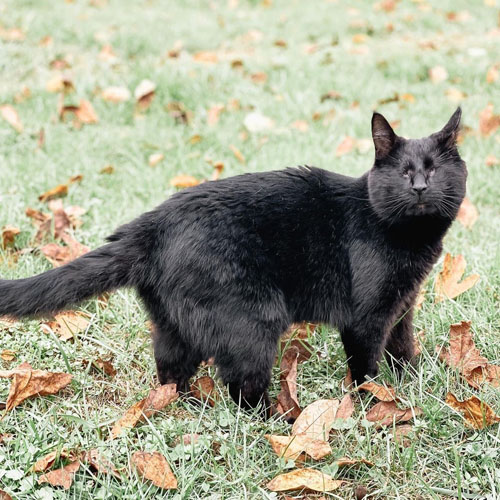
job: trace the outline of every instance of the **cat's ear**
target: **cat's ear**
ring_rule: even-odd
[[[460,107],[458,107],[447,123],[442,130],[432,135],[439,143],[449,147],[455,146],[460,127],[461,119],[462,112]]]
[[[372,136],[375,148],[375,155],[376,159],[382,159],[388,155],[394,146],[397,137],[389,123],[380,113],[374,112],[371,124],[372,132]]]

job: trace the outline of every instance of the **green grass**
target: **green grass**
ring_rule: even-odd
[[[86,207],[83,226],[74,233],[80,242],[96,248],[115,227],[152,207],[174,192],[168,181],[179,172],[208,178],[212,168],[206,159],[225,162],[224,176],[306,163],[357,176],[370,167],[374,153],[354,151],[338,159],[334,152],[345,135],[368,139],[371,111],[376,108],[392,120],[402,120],[397,132],[410,137],[424,136],[442,127],[456,106],[444,92],[453,86],[468,95],[462,102],[465,125],[477,130],[479,112],[491,101],[500,113],[498,85],[486,83],[486,72],[498,59],[498,8],[481,1],[400,1],[393,13],[376,10],[371,1],[272,1],[269,7],[258,1],[242,0],[232,9],[226,1],[50,1],[6,0],[0,9],[3,28],[20,27],[27,35],[23,42],[0,41],[0,103],[14,104],[26,129],[20,135],[0,118],[0,228],[7,224],[19,226],[18,248],[29,247],[36,231],[24,213],[27,206],[45,210],[37,195],[79,173],[85,177],[80,184],[71,186],[65,204]],[[70,387],[55,396],[28,400],[0,421],[0,433],[14,433],[14,440],[0,445],[0,487],[17,499],[281,498],[265,489],[266,482],[288,466],[275,457],[263,434],[288,432],[286,423],[261,421],[237,410],[219,383],[220,401],[214,409],[198,408],[180,400],[117,441],[106,441],[111,423],[157,383],[145,315],[133,293],[118,291],[103,310],[92,301],[82,307],[93,315],[90,327],[75,343],[58,343],[32,320],[0,333],[0,349],[15,349],[18,358],[3,369],[28,361],[37,369],[67,371],[68,363],[75,378]],[[434,347],[445,343],[450,323],[470,318],[478,347],[491,362],[500,363],[499,322],[499,168],[484,165],[489,153],[500,157],[498,136],[467,135],[460,150],[469,167],[468,194],[481,215],[471,231],[456,222],[445,240],[445,251],[466,256],[468,273],[480,273],[481,282],[458,299],[434,304],[432,286],[435,270],[427,283],[427,300],[416,316],[416,328],[426,331],[425,349],[417,366],[399,383],[384,363],[380,379],[395,385],[403,401],[424,409],[416,421],[416,437],[408,448],[400,448],[387,433],[379,432],[363,418],[369,398],[358,400],[352,426],[331,436],[334,455],[310,466],[329,471],[335,458],[345,455],[370,459],[376,465],[332,472],[350,483],[326,498],[353,498],[353,486],[364,483],[375,498],[393,499],[442,498],[457,496],[495,499],[500,497],[500,426],[473,432],[443,401],[448,390],[463,398],[476,393],[438,361]],[[49,450],[97,447],[130,477],[122,482],[81,468],[69,492],[38,484],[29,467]],[[340,397],[346,362],[337,333],[325,327],[310,341],[324,354],[299,366],[299,396],[302,407],[319,398]],[[46,91],[46,82],[55,72],[49,62],[62,57],[68,61],[76,90],[67,100],[90,99],[101,121],[77,130],[57,119],[57,95]],[[167,493],[140,481],[128,463],[135,450],[159,451],[167,457],[179,481],[179,491]],[[144,77],[157,83],[156,95],[149,110],[137,118],[132,101],[116,105],[102,101],[97,90],[113,85],[125,85],[132,91]],[[51,268],[40,252],[23,253],[15,263],[10,252],[0,253],[0,277],[22,278]],[[249,110],[258,110],[275,121],[275,129],[243,138],[243,121]],[[118,375],[111,380],[84,367],[82,361],[112,355]],[[216,126],[206,126],[207,109],[216,103],[226,104],[237,98],[241,109],[223,111]],[[165,108],[172,101],[180,101],[193,115],[189,125],[177,124]],[[195,450],[174,445],[176,438],[191,431],[205,436]],[[203,50],[217,51],[220,61],[216,64],[195,63],[190,54]],[[428,69],[438,64],[446,68],[449,80],[435,85],[428,79]],[[482,390],[481,397],[500,413],[500,392],[491,388]],[[377,103],[395,93],[412,93],[416,102]],[[97,57],[104,43],[110,43],[118,58],[113,64]],[[447,12],[468,10],[468,20],[457,22],[446,19]],[[181,39],[185,48],[178,59],[167,58],[167,52]],[[149,154],[162,152],[166,159],[153,169],[148,164]],[[232,143],[245,155],[246,165],[239,164],[229,148]],[[263,84],[254,83],[248,75],[264,71],[269,79]],[[289,127],[296,119],[309,122],[306,133]],[[342,98],[321,102],[321,96],[334,88]],[[25,85],[32,96],[17,103],[16,96]],[[7,397],[9,382],[1,379],[0,401]],[[368,35],[365,44],[355,44],[352,37],[360,32]],[[38,131],[45,130],[45,147],[37,148]],[[108,163],[116,168],[112,176],[98,173]],[[54,44],[43,48],[38,41],[51,34]],[[277,368],[271,392],[275,397],[279,389]],[[433,40],[436,49],[423,49],[418,43]],[[242,60],[243,70],[231,68],[231,60]],[[306,54],[305,45],[317,44],[317,51]],[[188,141],[196,133],[203,137],[196,145]],[[273,44],[278,38],[287,42],[286,48]],[[324,116],[316,122],[311,117],[317,111]],[[334,118],[323,123],[329,111]]]

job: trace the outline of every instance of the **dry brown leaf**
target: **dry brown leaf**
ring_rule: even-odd
[[[220,162],[216,162],[214,163],[213,164],[213,170],[214,168],[211,178],[211,180],[218,180],[220,177],[224,168],[224,163]]]
[[[240,150],[235,146],[231,144],[229,147],[238,161],[242,164],[245,164],[246,162],[244,157]]]
[[[481,356],[479,351],[475,346],[470,328],[472,323],[464,321],[460,323],[450,325],[450,348],[441,349],[437,348],[440,359],[445,362],[451,367],[459,370],[461,374],[470,385],[475,388],[479,388],[482,383],[488,383],[495,387],[500,387],[500,366],[490,365],[485,357]]]
[[[104,457],[99,453],[98,449],[94,448],[82,454],[82,461],[86,462],[93,468],[100,473],[112,475],[117,479],[121,479],[121,476],[118,471],[111,462]]]
[[[148,159],[149,166],[154,167],[164,160],[164,154],[160,153],[153,153],[155,154],[151,154]]]
[[[200,437],[200,435],[195,433],[192,433],[188,434],[184,434],[179,438],[181,439],[174,441],[178,444],[182,443],[185,446],[190,446],[195,444],[199,441]]]
[[[47,91],[52,92],[60,92],[69,93],[74,91],[74,87],[72,79],[68,76],[60,75],[56,75],[47,81],[46,87]]]
[[[96,360],[92,361],[92,365],[104,373],[111,378],[115,376],[117,372],[112,363],[110,360],[104,360],[101,358],[97,358]]]
[[[465,258],[461,254],[454,257],[448,253],[444,257],[443,268],[436,277],[435,286],[435,303],[445,300],[446,298],[453,299],[471,288],[477,283],[480,277],[476,274],[472,274],[460,282],[465,270],[466,264]]]
[[[199,62],[205,63],[214,64],[218,62],[218,57],[216,53],[212,51],[200,51],[193,54],[193,60]]]
[[[416,407],[414,408],[399,409],[395,401],[381,401],[373,406],[366,415],[366,419],[371,422],[375,422],[380,426],[388,426],[400,422],[405,422],[422,413],[421,409]]]
[[[492,103],[489,103],[484,110],[481,111],[479,117],[479,130],[482,136],[488,136],[492,134],[497,130],[500,125],[500,115],[495,115],[493,111],[494,108]]]
[[[287,340],[291,338],[302,339],[308,339],[310,335],[314,333],[318,325],[313,323],[301,322],[303,323],[293,323],[288,329],[281,337],[282,340]]]
[[[126,430],[132,428],[145,417],[149,417],[169,404],[177,399],[178,395],[176,387],[176,384],[167,384],[161,386],[157,389],[152,389],[147,397],[133,405],[114,425],[112,429],[110,438],[113,439],[120,435]]]
[[[297,337],[292,339],[283,339],[280,344],[282,353],[285,353],[287,349],[294,348],[298,350],[298,356],[297,360],[298,364],[308,360],[312,355],[314,351],[313,347],[307,341]]]
[[[61,184],[57,186],[40,195],[38,198],[40,201],[45,202],[58,198],[67,196],[68,192],[68,185],[66,184]]]
[[[9,246],[13,246],[17,235],[20,234],[20,229],[16,227],[12,226],[5,226],[2,230],[1,234],[2,240],[2,248],[4,249],[8,247]]]
[[[292,121],[291,127],[299,131],[304,133],[308,131],[309,127],[309,125],[306,121],[302,120],[297,120],[293,122]]]
[[[112,86],[105,89],[101,92],[101,96],[103,100],[110,102],[118,103],[127,101],[131,98],[131,94],[128,88],[116,86]]]
[[[177,489],[177,481],[169,465],[164,456],[157,452],[150,453],[138,451],[132,455],[132,462],[136,468],[140,476],[151,481],[152,483],[161,488],[166,489]]]
[[[0,106],[0,114],[4,120],[10,124],[18,133],[22,133],[23,129],[23,126],[18,114],[14,107],[11,105],[6,104]]]
[[[170,184],[172,187],[181,188],[185,188],[192,187],[197,185],[201,182],[193,176],[185,174],[180,174],[171,179]]]
[[[334,90],[331,90],[321,96],[320,101],[323,102],[330,99],[335,100],[341,99],[343,97],[342,96],[338,91]]]
[[[354,404],[350,394],[346,394],[342,399],[339,405],[336,415],[336,419],[343,418],[341,419],[346,419],[351,417],[354,411]]]
[[[12,378],[12,380],[6,405],[6,411],[9,411],[26,399],[31,397],[55,394],[59,391],[67,386],[72,380],[72,375],[65,373],[56,373],[39,370],[33,370],[30,364],[23,363],[14,369],[5,371],[0,371],[0,378]]]
[[[349,136],[346,136],[338,146],[336,150],[336,157],[340,157],[352,151],[355,145],[355,139]]]
[[[311,439],[317,439],[328,440],[329,433],[335,421],[340,402],[336,399],[331,399],[327,400],[323,399],[312,403],[303,410],[293,425],[292,430],[292,435],[304,434]]]
[[[341,457],[335,461],[335,465],[336,464],[340,467],[352,466],[357,465],[364,464],[369,466],[373,466],[375,464],[374,463],[368,460],[363,458],[359,459],[351,459],[347,457]]]
[[[2,490],[0,490],[0,500],[13,500],[11,496],[9,494]]]
[[[5,361],[13,361],[16,357],[16,352],[12,350],[8,349],[3,349],[0,354],[0,358]]]
[[[8,28],[3,28],[3,26],[0,26],[0,38],[7,42],[21,42],[25,40],[25,34],[21,29],[16,27]]]
[[[496,423],[500,422],[500,416],[496,415],[490,406],[480,400],[478,397],[474,396],[463,401],[459,401],[452,393],[448,393],[446,397],[446,404],[459,411],[463,415],[468,426],[477,429],[483,429]]]
[[[226,107],[222,104],[217,104],[208,109],[207,114],[207,123],[209,126],[213,126],[217,124],[221,113],[224,109]]]
[[[301,414],[301,409],[298,401],[297,386],[297,368],[299,353],[298,349],[293,346],[286,350],[282,357],[280,369],[281,369],[280,380],[281,390],[277,397],[278,403],[278,411],[283,414],[288,418],[296,419]]]
[[[150,105],[155,95],[156,85],[155,83],[146,79],[141,81],[134,91],[134,95],[137,104],[137,108],[141,111],[145,111]]]
[[[85,124],[91,124],[98,123],[98,118],[93,107],[89,101],[82,99],[79,104],[79,105],[75,111],[75,114],[78,119],[81,122]]]
[[[19,323],[18,320],[7,316],[0,316],[0,329],[10,328],[11,327],[15,326]]]
[[[491,167],[498,165],[500,165],[500,161],[495,155],[491,154],[487,156],[485,162],[486,166]]]
[[[265,437],[269,442],[277,455],[284,458],[294,460],[301,458],[302,454],[305,453],[315,460],[319,460],[331,454],[332,450],[328,442],[321,440],[310,439],[308,436],[304,435],[285,436],[271,435],[265,435]]]
[[[439,66],[439,65],[429,69],[429,77],[433,84],[438,84],[448,79],[448,73],[446,69],[442,66]]]
[[[411,440],[409,436],[414,432],[413,425],[409,424],[401,424],[403,425],[398,425],[392,430],[390,431],[394,433],[394,440],[399,444],[404,447],[409,447],[411,444]]]
[[[478,217],[478,212],[476,207],[472,203],[469,198],[465,197],[461,205],[458,213],[456,219],[465,227],[469,229],[472,228]]]
[[[257,84],[263,84],[267,81],[268,77],[266,73],[264,72],[258,72],[250,74],[251,81]]]
[[[385,402],[398,400],[395,395],[395,390],[391,387],[383,386],[372,381],[367,381],[357,387],[357,391],[367,391],[372,393],[374,397],[381,401],[385,401]]]
[[[324,492],[333,491],[339,488],[346,481],[335,480],[330,476],[323,473],[317,470],[311,469],[299,469],[283,474],[278,475],[267,484],[267,488],[272,491],[284,491],[301,490],[303,489],[320,492]]]
[[[43,472],[51,468],[59,458],[69,458],[72,462],[77,458],[75,454],[64,450],[55,450],[50,452],[46,455],[39,459],[33,466],[33,472]]]
[[[62,486],[65,490],[69,489],[73,481],[75,473],[77,472],[80,466],[80,460],[75,460],[69,464],[59,469],[54,470],[43,475],[39,477],[38,482],[40,484],[47,482],[53,486]]]
[[[109,164],[105,166],[98,172],[101,174],[105,174],[110,175],[114,173],[115,172],[115,168],[113,165]]]
[[[89,324],[89,320],[87,316],[82,313],[70,311],[68,311],[55,315],[53,321],[44,322],[41,326],[43,331],[51,331],[57,335],[62,340],[66,341],[75,338],[78,333],[86,330]]]
[[[50,243],[41,247],[41,251],[47,259],[51,262],[54,267],[58,267],[67,263],[81,256],[90,251],[89,247],[83,245],[78,242],[67,233],[63,233],[60,238],[65,242],[67,246],[62,246],[55,243]]]
[[[499,76],[499,71],[500,65],[492,65],[488,70],[486,76],[486,80],[489,84],[493,83],[497,81]]]
[[[445,91],[445,94],[450,101],[455,103],[459,103],[467,97],[467,94],[459,89],[455,88],[456,87],[451,87]]]
[[[214,381],[211,377],[207,376],[203,376],[195,380],[191,386],[190,389],[191,396],[200,401],[204,402],[206,401],[210,406],[214,407],[216,403],[215,398],[216,394],[215,389],[215,385]]]

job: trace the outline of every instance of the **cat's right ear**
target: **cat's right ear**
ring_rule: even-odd
[[[375,148],[375,159],[382,159],[388,155],[394,146],[397,137],[389,123],[381,113],[374,112],[373,115],[371,124],[372,132],[372,136]]]

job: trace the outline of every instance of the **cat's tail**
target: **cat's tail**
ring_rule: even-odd
[[[117,241],[105,245],[61,267],[53,269],[33,277],[15,280],[0,280],[0,316],[9,316],[17,318],[27,316],[34,316],[57,312],[69,306],[74,305],[90,297],[124,286],[130,286],[134,284],[133,274],[136,263],[132,262],[123,248],[122,242]]]

